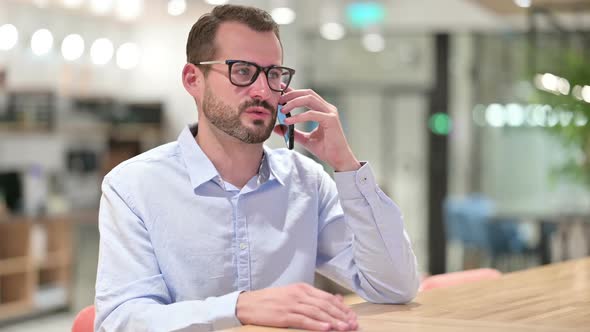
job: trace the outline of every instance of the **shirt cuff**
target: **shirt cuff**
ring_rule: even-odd
[[[210,298],[206,301],[209,308],[212,319],[212,325],[214,330],[218,330],[225,329],[242,325],[236,315],[236,307],[238,298],[242,291],[237,291],[218,297]]]
[[[361,168],[355,171],[341,172],[334,172],[334,178],[337,188],[339,196],[341,200],[347,200],[362,199],[365,195],[371,191],[374,191],[377,186],[373,170],[368,162],[361,162]]]

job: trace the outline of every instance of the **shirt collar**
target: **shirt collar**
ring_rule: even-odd
[[[212,163],[207,157],[196,142],[195,138],[197,131],[197,124],[187,126],[184,128],[177,139],[185,165],[190,177],[192,187],[196,189],[201,185],[219,176],[218,172]]]
[[[179,135],[177,141],[180,147],[181,153],[190,177],[191,184],[194,189],[211,180],[220,179],[220,176],[215,167],[202,150],[195,139],[198,129],[198,124],[186,126]],[[259,170],[258,185],[262,185],[268,181],[276,180],[282,185],[284,185],[284,180],[286,175],[279,166],[276,159],[272,157],[273,151],[264,145],[264,153]]]

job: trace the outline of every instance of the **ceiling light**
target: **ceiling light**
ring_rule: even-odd
[[[514,0],[514,3],[518,6],[522,8],[529,8],[531,6],[532,2],[532,0]]]
[[[385,46],[385,41],[382,35],[377,33],[371,33],[364,35],[362,39],[362,43],[366,50],[370,52],[380,52],[384,50]]]
[[[91,0],[90,3],[90,7],[92,12],[97,15],[105,15],[110,11],[113,9],[114,4],[114,0]]]
[[[227,0],[206,0],[207,3],[213,5],[222,5],[227,3],[229,1]]]
[[[342,24],[334,22],[330,22],[328,23],[324,23],[320,28],[320,33],[322,37],[328,40],[338,40],[342,39],[345,35],[345,29],[342,25]]]
[[[109,62],[113,56],[114,50],[113,45],[111,41],[105,38],[100,38],[95,41],[92,45],[90,50],[92,62],[97,65],[103,65]]]
[[[44,55],[48,53],[51,49],[53,45],[53,37],[50,31],[46,29],[41,29],[36,31],[33,35],[31,39],[31,48],[34,54],[38,56]]]
[[[184,13],[186,10],[187,5],[185,0],[169,0],[167,8],[168,10],[169,15],[174,16],[178,16]]]
[[[65,59],[69,61],[73,61],[81,57],[84,51],[84,40],[80,35],[76,34],[71,34],[64,38],[61,47],[62,54]]]
[[[271,11],[271,15],[273,19],[277,24],[283,25],[292,24],[295,19],[296,15],[294,11],[290,8],[286,7],[278,7],[280,8],[275,8]]]
[[[18,32],[15,26],[11,24],[5,24],[0,27],[0,50],[9,50],[13,48],[16,44],[18,40]]]
[[[143,0],[118,0],[116,9],[117,15],[121,20],[130,21],[136,19],[141,13],[143,5]]]

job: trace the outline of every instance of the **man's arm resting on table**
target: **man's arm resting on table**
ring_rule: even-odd
[[[318,248],[318,272],[351,289],[368,301],[378,303],[406,303],[412,300],[417,293],[419,286],[416,258],[411,247],[411,243],[404,229],[403,220],[400,209],[380,190],[375,181],[373,172],[368,163],[364,163],[358,171],[335,172],[335,182],[331,180],[327,174],[322,175],[320,190],[322,210],[320,214],[321,227]]]

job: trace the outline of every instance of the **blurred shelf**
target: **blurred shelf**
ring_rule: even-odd
[[[32,264],[31,266],[29,257],[13,257],[15,258],[0,259],[0,276],[20,273],[24,273],[32,269]]]
[[[10,320],[33,315],[44,311],[65,308],[70,305],[72,288],[71,273],[73,258],[72,241],[72,226],[71,217],[67,215],[38,218],[20,217],[3,215],[0,219],[0,324]]]
[[[42,263],[40,263],[38,267],[41,269],[51,269],[62,268],[67,266],[71,264],[72,260],[71,254],[69,250],[64,249],[59,251],[48,254],[47,255]]]
[[[7,303],[0,303],[0,317],[3,317],[3,319],[15,317],[21,315],[22,313],[30,311],[32,308],[32,302],[25,300],[18,301]]]

